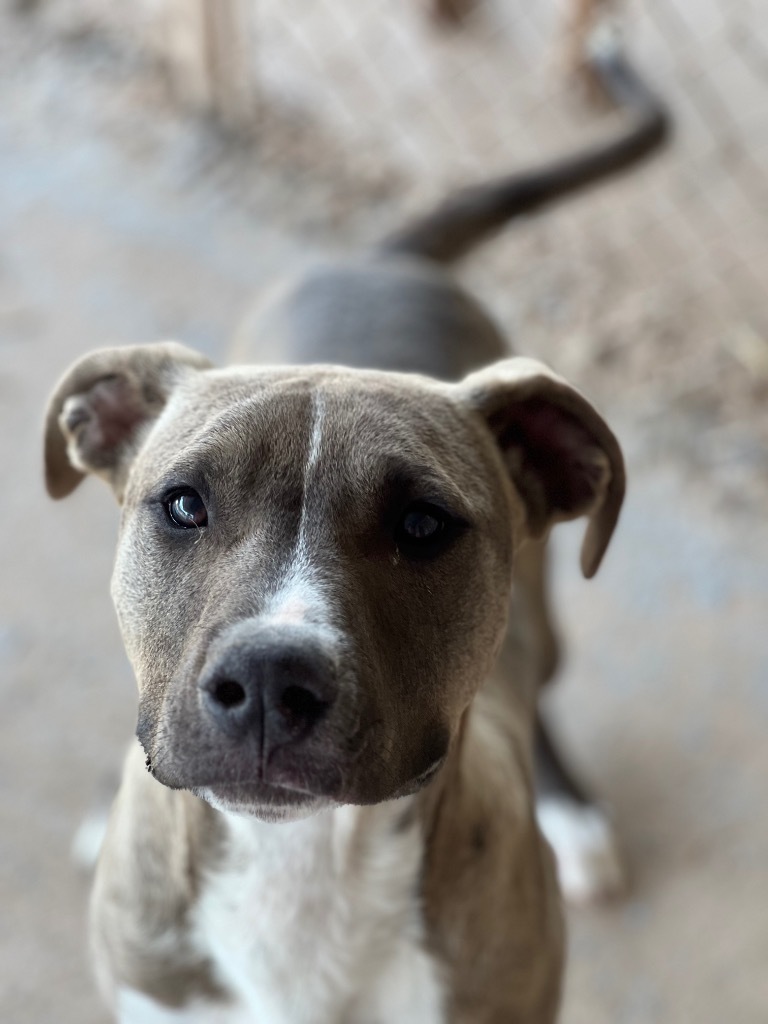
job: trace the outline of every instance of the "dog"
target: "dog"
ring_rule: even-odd
[[[558,1012],[563,964],[563,920],[554,858],[537,822],[533,761],[538,761],[539,810],[550,802],[596,813],[559,761],[536,709],[538,693],[557,661],[544,584],[547,534],[557,521],[587,517],[580,564],[587,578],[596,572],[617,522],[625,486],[621,450],[611,430],[584,396],[539,362],[511,355],[501,331],[445,268],[513,218],[627,167],[657,147],[666,134],[666,114],[616,50],[595,58],[601,78],[633,116],[621,135],[553,166],[464,191],[355,260],[319,266],[281,287],[248,319],[238,338],[240,353],[259,362],[217,370],[201,355],[173,342],[101,350],[84,357],[65,374],[49,402],[45,441],[46,483],[52,498],[64,498],[90,473],[105,479],[123,508],[111,593],[139,689],[137,743],[129,752],[96,872],[91,919],[97,977],[118,1021],[193,1024],[551,1024]]]

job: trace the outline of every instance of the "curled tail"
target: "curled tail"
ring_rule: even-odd
[[[379,247],[385,251],[418,256],[441,263],[450,263],[459,259],[515,217],[532,212],[560,198],[629,167],[658,148],[668,136],[670,123],[666,108],[636,74],[614,41],[610,41],[590,55],[589,66],[610,99],[630,116],[628,125],[616,136],[544,167],[499,178],[455,193],[439,206],[383,240]]]

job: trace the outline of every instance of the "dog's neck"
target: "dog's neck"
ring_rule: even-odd
[[[315,881],[320,875],[329,884],[336,875],[348,878],[363,869],[366,856],[381,856],[380,850],[409,839],[419,823],[415,808],[415,797],[406,797],[376,805],[363,807],[347,805],[321,810],[300,819],[274,822],[262,821],[250,815],[218,810],[219,822],[225,850],[225,870],[247,869],[258,863],[261,873],[270,873],[273,860],[275,873],[281,875],[290,874],[293,867],[308,859],[313,865]]]
[[[441,992],[436,965],[423,946],[424,932],[418,890],[424,854],[424,825],[416,797],[407,797],[370,807],[348,806],[322,811],[299,821],[272,824],[220,811],[223,847],[222,860],[210,871],[196,911],[196,928],[226,987],[237,993],[256,1019],[307,1022],[320,1019],[355,1020],[364,1011],[367,1019],[430,1023],[441,1021]]]

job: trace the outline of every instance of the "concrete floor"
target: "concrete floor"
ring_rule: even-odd
[[[69,844],[80,817],[108,791],[133,726],[134,692],[109,603],[107,587],[117,515],[105,488],[89,481],[67,502],[52,504],[41,487],[40,422],[46,396],[58,375],[79,353],[110,341],[146,340],[173,335],[218,356],[255,286],[307,255],[306,241],[263,227],[202,184],[182,186],[163,154],[130,153],[89,129],[88,114],[52,102],[38,119],[6,118],[0,125],[0,459],[4,474],[6,531],[0,571],[0,685],[5,708],[0,724],[0,1018],[8,1024],[97,1024],[106,1020],[88,972],[84,924],[87,884],[70,863]],[[562,623],[568,638],[567,680],[554,696],[560,730],[577,761],[614,808],[633,877],[633,892],[623,904],[570,914],[571,954],[563,1024],[763,1024],[768,1018],[768,818],[764,811],[768,771],[768,527],[763,511],[748,504],[727,512],[706,480],[693,481],[681,464],[651,453],[627,409],[610,408],[629,455],[631,490],[619,532],[600,576],[588,585],[577,575],[574,531],[560,531],[557,585]]]

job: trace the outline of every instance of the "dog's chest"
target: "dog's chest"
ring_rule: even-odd
[[[257,1024],[403,1024],[442,1024],[444,1018],[438,964],[425,952],[417,889],[422,857],[422,836],[417,822],[402,826],[405,800],[373,808],[343,808],[292,824],[266,825],[244,819],[229,819],[229,847],[224,865],[212,872],[204,885],[195,921],[200,946],[207,952],[221,981],[234,997],[232,1022],[251,1021]]]

